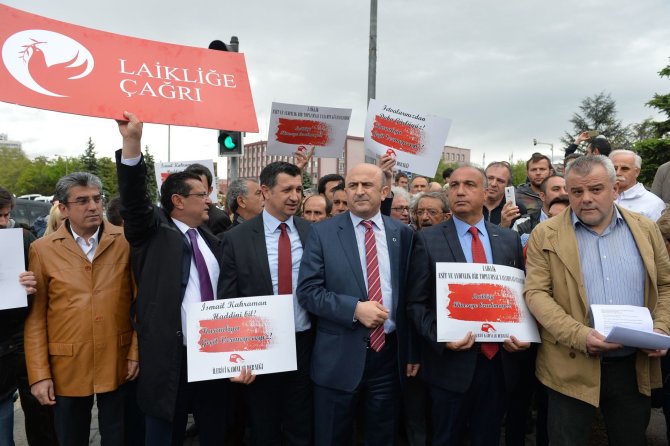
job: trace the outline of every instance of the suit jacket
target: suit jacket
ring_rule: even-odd
[[[179,383],[183,349],[183,339],[181,321],[181,306],[189,278],[192,251],[185,237],[165,211],[152,205],[146,192],[146,166],[143,160],[136,166],[128,166],[120,163],[121,150],[116,152],[118,181],[125,235],[131,247],[133,269],[138,287],[135,325],[139,340],[140,370],[137,390],[139,407],[146,414],[172,422]],[[197,229],[220,263],[220,241],[203,226]]]
[[[30,385],[45,379],[53,379],[55,395],[77,397],[113,391],[126,381],[128,359],[137,360],[137,342],[133,338],[130,311],[133,294],[129,247],[120,228],[106,221],[100,229],[99,242],[92,263],[75,241],[66,222],[55,232],[34,242],[30,248],[30,270],[35,273],[37,288],[24,329],[25,349],[28,377]]]
[[[356,304],[368,298],[353,225],[348,211],[313,225],[304,250],[300,270],[297,292],[298,301],[307,310],[317,316],[317,329],[314,349],[312,354],[311,375],[313,381],[319,385],[349,392],[354,390],[359,385],[364,373],[370,329],[353,320]],[[404,289],[412,232],[408,227],[386,216],[382,216],[385,228],[390,260],[393,296],[392,313],[395,317],[398,340],[398,365],[401,377],[405,375],[410,339],[405,311]]]
[[[219,236],[233,225],[228,214],[224,211],[218,208],[212,203],[209,207],[209,219],[206,224],[207,227],[214,235]]]
[[[600,386],[600,358],[587,356],[586,338],[591,329],[590,310],[581,272],[578,245],[571,217],[571,212],[569,208],[561,214],[538,225],[532,233],[527,246],[527,274],[524,295],[529,308],[541,325],[540,332],[543,343],[539,346],[535,372],[542,383],[558,392],[586,402],[595,406],[599,406]],[[646,271],[644,305],[650,309],[654,320],[654,327],[670,333],[670,262],[662,236],[654,223],[647,218],[619,207],[619,211],[626,222],[635,240]],[[638,351],[636,364],[638,388],[641,393],[649,396],[652,388],[661,386],[659,360]]]
[[[252,219],[236,226],[223,234],[223,266],[220,274],[217,293],[220,299],[242,297],[269,295],[273,294],[272,282],[267,252],[264,230],[263,214],[262,213]],[[310,223],[300,218],[294,216],[293,220],[303,246],[310,230]]]
[[[461,247],[453,219],[451,219],[436,225],[414,233],[414,242],[409,271],[411,284],[408,288],[408,314],[423,341],[422,371],[425,380],[431,384],[455,392],[465,392],[472,382],[479,352],[479,344],[475,344],[471,349],[457,352],[447,349],[444,342],[437,342],[436,286],[436,262],[467,262]],[[515,231],[504,228],[485,222],[490,240],[494,264],[509,266],[524,269],[524,261],[519,236]],[[511,389],[519,379],[519,373],[522,362],[527,352],[510,354],[501,348],[499,352],[502,358],[504,377],[507,388]]]

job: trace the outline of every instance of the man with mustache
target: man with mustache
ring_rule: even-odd
[[[548,220],[534,229],[527,246],[527,272],[524,295],[529,308],[539,323],[542,341],[537,350],[536,375],[548,391],[548,430],[550,444],[558,446],[586,445],[597,408],[601,408],[611,445],[646,445],[645,432],[650,419],[651,389],[661,386],[660,356],[664,356],[668,350],[644,350],[606,341],[605,336],[594,329],[591,316],[591,305],[629,305],[649,308],[655,332],[670,334],[670,261],[661,232],[649,219],[614,204],[616,193],[616,173],[611,160],[601,155],[587,155],[577,159],[566,170],[566,186],[571,210]]]
[[[642,183],[637,182],[641,167],[641,157],[634,152],[627,150],[615,150],[610,153],[609,157],[612,161],[616,172],[617,188],[618,195],[615,202],[620,206],[632,211],[638,212],[654,221],[658,220],[665,208],[665,203],[661,199],[651,192],[646,189]]]

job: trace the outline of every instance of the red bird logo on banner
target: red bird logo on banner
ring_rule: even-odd
[[[488,323],[484,323],[481,327],[481,330],[487,333],[491,332],[495,332],[496,330],[492,325]]]
[[[233,363],[242,363],[244,362],[244,358],[241,355],[237,354],[231,354],[229,358],[229,361]]]

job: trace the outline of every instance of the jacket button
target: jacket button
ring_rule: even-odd
[[[177,338],[178,337],[182,336],[182,332],[181,331],[177,331],[176,334]]]
[[[575,352],[570,352],[569,354],[570,358],[573,358],[573,360],[576,356]]]
[[[92,267],[91,269],[91,266],[86,266],[85,269],[85,271],[91,271]]]

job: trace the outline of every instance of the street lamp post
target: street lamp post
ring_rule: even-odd
[[[534,138],[533,140],[533,144],[534,146],[541,145],[548,145],[550,146],[551,156],[551,163],[553,166],[554,158],[554,144],[552,143],[541,142]]]

